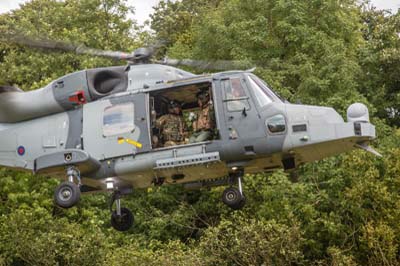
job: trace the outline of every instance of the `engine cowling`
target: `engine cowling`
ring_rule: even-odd
[[[126,91],[128,86],[127,66],[119,66],[117,67],[101,68],[81,71],[70,74],[60,78],[52,82],[45,87],[32,91],[24,92],[16,88],[7,86],[3,86],[0,92],[0,123],[14,123],[69,110],[76,108],[83,104],[96,100],[114,93]]]

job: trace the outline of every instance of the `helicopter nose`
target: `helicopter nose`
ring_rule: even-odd
[[[290,156],[295,156],[299,162],[306,162],[313,161],[367,145],[369,141],[375,139],[375,126],[369,123],[369,114],[368,109],[365,105],[358,103],[353,103],[347,110],[347,123],[333,108],[316,106],[296,105],[287,104],[286,108],[288,119],[288,125],[289,129],[285,144],[286,150]]]

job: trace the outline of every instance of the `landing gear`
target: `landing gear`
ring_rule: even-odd
[[[67,181],[62,183],[56,188],[54,195],[55,202],[59,207],[66,208],[70,208],[74,206],[79,202],[80,198],[80,190],[78,186],[71,182]]]
[[[65,208],[70,208],[74,206],[79,202],[81,193],[80,188],[80,174],[78,170],[74,167],[69,167],[66,172],[67,174],[68,180],[60,184],[56,189],[54,195],[54,200],[56,204],[60,207]],[[78,182],[78,185],[74,183],[75,178]]]
[[[241,178],[243,174],[243,171],[239,171],[236,173],[231,174],[230,179],[233,184],[236,180],[238,184],[238,188],[232,187],[227,188],[223,191],[222,200],[226,205],[235,210],[238,210],[243,208],[245,204],[246,200],[242,190]]]
[[[114,229],[116,229],[118,231],[126,231],[130,229],[133,224],[134,220],[134,218],[132,212],[127,208],[122,208],[120,209],[120,213],[118,216],[117,211],[113,211],[111,217],[111,223]]]
[[[241,209],[244,206],[245,200],[244,194],[243,196],[238,189],[234,187],[230,187],[230,188],[225,189],[222,196],[222,200],[226,205],[235,210]]]
[[[112,194],[110,207],[111,213],[111,226],[118,231],[125,231],[129,230],[132,226],[134,222],[134,217],[131,211],[127,208],[121,208],[121,197],[122,195],[120,191],[116,191]],[[115,201],[116,206],[116,210],[111,210]]]

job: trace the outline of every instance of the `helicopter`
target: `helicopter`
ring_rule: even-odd
[[[380,155],[368,144],[376,138],[375,127],[370,123],[368,108],[360,103],[351,104],[347,110],[347,123],[333,108],[289,103],[272,90],[268,84],[253,73],[253,69],[224,71],[216,73],[197,75],[175,67],[181,64],[195,66],[208,64],[204,61],[167,59],[155,63],[151,61],[152,49],[140,48],[131,54],[100,50],[58,42],[32,40],[26,37],[16,36],[7,40],[32,47],[76,52],[127,60],[127,65],[83,70],[68,74],[53,81],[43,88],[26,92],[11,86],[0,86],[0,166],[59,178],[64,181],[55,189],[54,200],[56,205],[63,208],[71,208],[79,202],[81,193],[111,192],[111,224],[117,231],[126,231],[133,225],[134,217],[130,210],[121,206],[122,196],[132,193],[134,189],[165,185],[180,184],[189,189],[217,186],[228,186],[223,192],[221,201],[234,210],[242,208],[245,202],[242,180],[244,175],[281,169],[290,172],[295,170],[301,165],[358,148]],[[213,108],[212,118],[215,122],[211,138],[204,141],[192,143],[186,141],[170,146],[156,145],[154,141],[159,135],[155,129],[156,119],[168,113],[168,102],[172,100],[180,102],[181,110],[185,117],[201,110],[198,100],[199,91],[209,94],[209,105]],[[223,68],[230,64],[227,60],[214,65],[214,69]]]

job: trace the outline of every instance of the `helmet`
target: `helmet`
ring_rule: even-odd
[[[170,100],[168,103],[168,108],[171,109],[178,107],[180,107],[180,103],[178,101],[174,100]]]
[[[210,98],[209,91],[207,90],[202,90],[200,91],[196,94],[197,98],[203,102],[205,102],[209,100]]]

